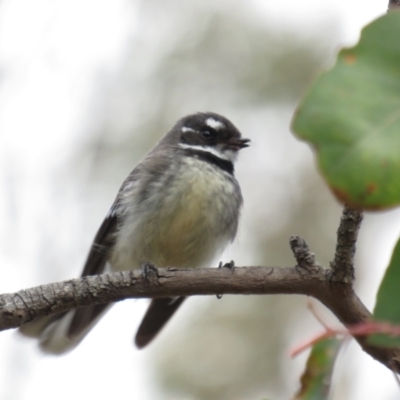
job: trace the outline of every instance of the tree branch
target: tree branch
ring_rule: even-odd
[[[324,270],[312,277],[299,274],[295,268],[253,267],[236,267],[232,270],[227,268],[193,269],[183,269],[171,268],[154,270],[145,278],[141,270],[135,270],[92,276],[44,285],[20,291],[16,293],[0,295],[0,330],[15,328],[33,320],[79,307],[115,302],[128,298],[150,298],[176,296],[231,294],[311,294],[314,286],[325,285],[326,279]]]
[[[328,307],[344,325],[350,326],[369,320],[371,315],[355,294],[349,285],[330,281],[330,271],[322,268],[311,273],[304,273],[302,268],[278,267],[236,267],[233,271],[226,269],[159,269],[145,280],[140,270],[129,271],[93,276],[40,286],[10,294],[0,295],[0,330],[15,328],[42,317],[84,306],[114,302],[129,298],[147,298],[177,296],[231,294],[301,294],[315,297]],[[390,368],[395,365],[396,370],[400,370],[400,352],[396,350],[380,348],[368,345],[362,336],[357,339],[366,352]]]
[[[79,307],[120,301],[127,298],[148,298],[178,296],[230,294],[260,295],[271,294],[300,294],[314,297],[330,309],[345,326],[350,327],[370,320],[372,316],[354,292],[352,283],[354,275],[353,261],[358,230],[362,219],[361,212],[345,208],[338,231],[338,242],[335,256],[330,269],[324,268],[317,263],[306,242],[302,239],[295,236],[290,239],[290,244],[298,264],[294,267],[243,267],[212,269],[150,269],[145,278],[142,271],[136,270],[87,277],[44,285],[20,291],[16,293],[0,295],[0,330],[15,328],[39,318],[70,310]],[[354,337],[366,352],[393,371],[400,372],[400,350],[375,346],[368,344],[366,337]]]
[[[345,205],[337,233],[337,244],[334,259],[331,263],[332,275],[331,280],[338,281],[345,283],[353,283],[355,278],[354,265],[354,258],[356,250],[356,244],[359,230],[363,217],[361,210],[352,209]]]

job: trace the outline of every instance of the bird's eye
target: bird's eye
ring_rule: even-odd
[[[202,131],[201,134],[204,138],[209,139],[213,138],[215,136],[215,132],[213,132],[209,130],[204,130],[206,131]]]

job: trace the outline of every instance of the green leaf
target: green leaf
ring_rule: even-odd
[[[309,142],[317,152],[318,164],[329,186],[338,199],[353,206],[370,209],[380,209],[400,204],[400,27],[400,12],[392,12],[372,22],[364,28],[359,42],[355,47],[340,51],[336,64],[332,69],[322,74],[312,86],[300,105],[291,126],[298,137]]]
[[[400,239],[399,239],[394,250],[390,263],[386,271],[377,295],[377,300],[373,315],[375,320],[390,322],[395,325],[400,325]],[[400,337],[391,337],[387,335],[380,334],[378,335],[374,335],[369,338],[369,342],[379,345],[391,347],[400,347]]]
[[[337,338],[328,338],[319,342],[314,345],[307,362],[306,369],[301,378],[301,387],[294,400],[326,400],[329,396],[331,381],[334,363],[341,343]]]

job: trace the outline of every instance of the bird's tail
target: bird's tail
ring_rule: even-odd
[[[103,314],[107,311],[110,306],[110,304],[80,308],[53,316],[43,318],[33,322],[23,325],[19,330],[23,335],[38,339],[41,350],[46,353],[58,355],[71,351],[78,345],[98,321]]]
[[[152,300],[142,321],[135,337],[135,344],[140,349],[149,344],[161,330],[166,323],[172,316],[187,297],[178,297],[176,298],[160,298]]]
[[[49,317],[42,318],[36,321],[23,325],[19,330],[23,335],[39,339],[39,345],[42,351],[49,354],[60,355],[68,352],[74,349],[85,337],[111,305],[107,304],[94,306],[84,307]],[[139,349],[144,347],[150,343],[157,335],[183,302],[187,298],[183,297],[176,298],[165,298],[153,299],[138,329],[135,339],[135,343]]]

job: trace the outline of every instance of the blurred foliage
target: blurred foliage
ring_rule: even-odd
[[[386,271],[377,295],[377,300],[373,314],[374,318],[379,321],[391,322],[394,325],[400,325],[400,293],[399,289],[400,285],[400,238],[394,250],[390,263]],[[390,337],[386,335],[373,335],[370,339],[371,342],[378,345],[389,346],[400,346],[400,337]]]
[[[294,129],[299,136],[315,147],[318,155],[318,163],[332,190],[341,201],[366,209],[380,209],[390,207],[400,203],[400,183],[398,176],[400,165],[400,143],[398,110],[400,101],[400,73],[398,66],[400,55],[400,44],[397,39],[400,33],[400,13],[392,12],[374,21],[363,29],[359,43],[353,48],[341,50],[335,67],[318,78],[299,107],[297,115],[293,122]]]
[[[294,400],[327,400],[330,396],[330,391],[333,369],[334,364],[337,356],[341,341],[336,338],[328,338],[316,343],[313,347],[307,362],[306,369],[301,378],[301,388]]]

